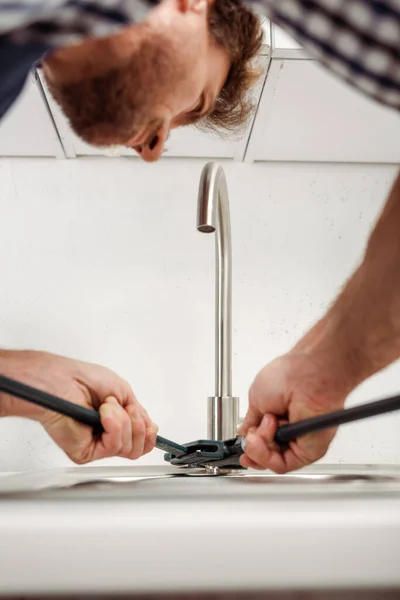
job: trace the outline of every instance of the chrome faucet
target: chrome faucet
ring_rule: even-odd
[[[204,168],[202,172],[199,186],[198,201],[197,230],[203,233],[215,233],[216,246],[215,331],[215,395],[208,398],[207,439],[223,440],[232,438],[236,436],[236,430],[239,420],[239,398],[232,395],[232,262],[230,217],[228,191],[225,175],[222,167],[210,161]]]

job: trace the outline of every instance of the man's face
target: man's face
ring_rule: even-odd
[[[46,59],[43,66],[46,80],[50,90],[64,112],[76,134],[89,143],[98,146],[123,145],[134,148],[145,161],[155,161],[161,156],[169,131],[173,128],[194,123],[211,110],[226,80],[230,66],[229,58],[225,50],[217,45],[209,34],[207,20],[208,0],[164,0],[142,24],[129,27],[112,37],[88,41],[78,46],[69,47],[56,51]]]

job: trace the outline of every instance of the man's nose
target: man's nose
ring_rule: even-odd
[[[144,161],[149,162],[154,162],[158,160],[161,156],[164,150],[164,147],[168,132],[161,129],[156,133],[145,143],[141,145],[134,147],[134,149]]]

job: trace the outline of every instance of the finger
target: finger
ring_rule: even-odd
[[[301,450],[301,446],[295,442],[291,442],[285,450],[274,441],[277,427],[277,418],[273,415],[265,415],[259,427],[254,433],[259,438],[258,445],[255,450],[251,446],[251,439],[249,443],[246,437],[246,454],[248,445],[250,446],[250,454],[247,455],[258,465],[258,468],[267,468],[279,474],[283,474],[292,471],[297,470],[314,461],[318,458],[317,456],[307,457]],[[263,453],[260,451],[260,439],[264,445]]]
[[[244,420],[239,426],[237,430],[237,433],[242,436],[246,436],[250,428],[257,427],[260,423],[262,419],[263,415],[256,407],[250,406]]]
[[[127,457],[131,454],[132,450],[132,424],[131,419],[128,413],[121,405],[116,398],[110,398],[109,402],[112,406],[115,412],[117,418],[120,424],[121,430],[121,438],[122,444],[118,456],[123,457]]]
[[[121,423],[112,403],[108,397],[99,407],[99,412],[104,432],[99,443],[97,441],[95,455],[96,459],[103,458],[107,456],[113,456],[118,455],[122,447],[122,430]]]
[[[136,406],[140,413],[147,429],[151,428],[154,424],[148,414],[146,410],[141,404],[137,402]]]
[[[144,420],[147,425],[150,425],[152,422],[150,418],[146,409],[137,401],[136,400],[137,407],[141,414]]]
[[[246,439],[246,455],[252,464],[249,463],[249,466],[261,470],[269,469],[280,474],[284,473],[288,470],[285,461],[284,455],[281,454],[279,447],[274,440],[275,433],[277,428],[277,418],[273,415],[265,415],[259,427],[255,429],[251,429]]]
[[[246,439],[245,453],[256,466],[260,469],[265,469],[269,467],[270,461],[273,453],[276,449],[274,441],[274,437],[277,426],[276,418],[272,415],[265,415],[262,420],[258,428],[252,427],[248,432]]]
[[[144,447],[143,451],[143,455],[148,453],[152,450],[154,449],[156,442],[157,435],[159,430],[158,425],[154,424],[149,428],[147,430]]]
[[[246,468],[258,469],[258,466],[245,454],[240,457],[240,465]]]
[[[128,457],[133,460],[138,458],[143,455],[146,433],[146,427],[145,422],[139,409],[137,405],[133,404],[134,405],[129,405],[126,409],[131,421],[131,434],[132,446],[131,451]]]
[[[274,415],[269,414],[265,415],[259,427],[251,432],[246,438],[246,454],[258,469],[269,469],[281,475],[290,471],[298,469],[303,466],[291,448],[283,452],[279,445],[274,440],[278,424],[277,419]]]
[[[147,454],[154,448],[159,428],[155,423],[153,423],[144,407],[139,404],[139,409],[141,413],[145,423],[146,429],[146,433],[143,454]]]
[[[256,432],[261,438],[271,451],[281,452],[282,448],[275,440],[275,437],[278,426],[283,421],[277,419],[276,415],[270,414],[265,414]]]
[[[244,436],[248,433],[249,429],[253,427],[257,427],[260,423],[263,417],[263,413],[259,410],[258,406],[255,382],[253,382],[249,390],[249,407],[246,415],[242,423],[238,426],[237,431],[238,434]]]

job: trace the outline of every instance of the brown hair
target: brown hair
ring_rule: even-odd
[[[240,130],[247,122],[253,110],[253,104],[249,96],[249,90],[262,72],[252,64],[262,45],[263,34],[259,18],[242,4],[241,0],[214,0],[209,9],[208,22],[210,32],[218,45],[226,49],[231,61],[231,67],[226,81],[217,99],[212,112],[199,123],[200,128],[211,130],[223,129],[228,130]]]

